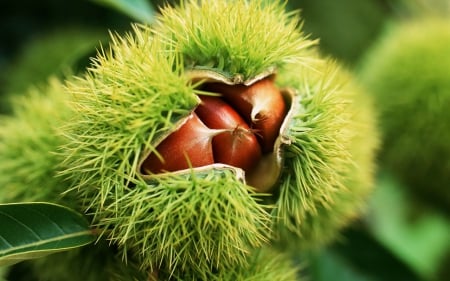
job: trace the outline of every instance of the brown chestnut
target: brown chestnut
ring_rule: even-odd
[[[172,133],[160,143],[157,147],[158,154],[152,153],[145,159],[142,165],[142,170],[147,173],[158,173],[166,171],[174,171],[186,169],[190,167],[198,167],[213,164],[214,160],[212,146],[212,138],[221,132],[209,129],[198,117],[195,113],[192,113],[181,127]]]
[[[204,90],[222,94],[225,100],[243,116],[250,124],[251,128],[255,130],[261,144],[263,153],[269,152],[273,150],[273,146],[276,139],[279,134],[279,130],[283,121],[287,111],[285,102],[281,93],[275,85],[271,76],[258,81],[249,86],[243,85],[229,85],[222,83],[209,83],[205,85]]]
[[[212,141],[214,158],[216,163],[222,163],[241,168],[246,171],[250,170],[257,164],[261,157],[261,150],[257,139],[243,118],[228,104],[218,97],[206,96],[201,96],[201,103],[195,111],[202,121],[211,129],[226,129],[226,131],[215,136]]]

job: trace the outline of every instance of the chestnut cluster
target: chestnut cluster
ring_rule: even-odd
[[[286,104],[280,91],[274,84],[273,77],[267,77],[248,86],[243,84],[231,85],[217,82],[204,84],[201,90],[212,94],[199,96],[201,101],[197,108],[187,117],[183,124],[160,143],[156,149],[158,153],[151,153],[144,162],[142,168],[147,173],[159,173],[167,171],[177,171],[193,167],[206,166],[215,163],[221,163],[240,168],[247,172],[254,168],[263,155],[272,151],[282,123],[286,114]]]

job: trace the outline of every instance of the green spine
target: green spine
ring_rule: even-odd
[[[299,62],[307,65],[310,59],[305,51],[317,42],[309,40],[302,32],[300,28],[302,24],[296,12],[286,12],[284,1],[277,0],[273,1],[258,0],[254,1],[234,0],[230,1],[183,1],[181,7],[169,8],[164,9],[156,24],[156,32],[163,36],[175,49],[183,55],[187,69],[210,69],[229,76],[242,75],[244,80],[250,79],[274,67],[279,67],[289,62]]]
[[[335,238],[337,231],[361,214],[364,209],[365,202],[373,186],[374,154],[378,144],[378,135],[370,97],[363,94],[361,88],[353,82],[350,73],[330,60],[318,59],[307,67],[300,65],[289,65],[279,71],[278,80],[281,87],[293,87],[297,93],[299,110],[294,115],[286,136],[292,142],[284,147],[285,168],[280,181],[280,189],[278,202],[273,214],[276,222],[276,234],[283,244],[295,243],[302,247],[315,247]],[[317,57],[313,52],[310,57]],[[293,234],[301,239],[294,239]]]

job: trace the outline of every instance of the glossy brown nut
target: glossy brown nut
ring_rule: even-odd
[[[251,170],[258,162],[261,158],[261,150],[257,139],[243,118],[228,104],[218,97],[202,96],[201,103],[196,110],[196,113],[209,128],[214,129],[227,129],[213,138],[213,145],[214,159],[216,163],[222,163],[241,168],[246,171]]]
[[[242,115],[256,132],[259,138],[264,153],[272,151],[274,143],[279,134],[279,130],[286,114],[287,110],[285,102],[281,93],[276,87],[273,80],[269,77],[258,81],[249,86],[243,85],[229,85],[221,83],[210,83],[205,85],[205,90],[222,94],[225,100]]]
[[[212,144],[212,138],[219,133],[210,129],[201,121],[195,113],[192,113],[181,127],[171,134],[158,145],[156,149],[162,158],[161,160],[155,153],[151,153],[145,160],[142,165],[142,170],[146,173],[158,173],[166,171],[176,171],[186,169],[190,167],[199,167],[209,165],[214,163]]]

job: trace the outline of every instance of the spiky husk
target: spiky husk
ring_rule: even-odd
[[[168,7],[162,10],[162,14],[157,20],[156,32],[162,35],[169,43],[174,45],[177,52],[184,55],[186,68],[211,69],[227,76],[242,75],[243,81],[260,74],[270,68],[278,67],[288,62],[308,63],[309,57],[304,55],[304,51],[316,42],[308,40],[299,28],[300,21],[296,12],[286,12],[285,2],[280,0],[272,1],[259,0],[253,1],[240,0],[224,1],[199,1],[190,0],[182,2],[181,6],[173,8]]]
[[[217,71],[223,75],[243,81],[256,77],[270,69],[279,69],[276,80],[281,87],[294,87],[300,97],[299,111],[295,113],[285,137],[292,143],[285,146],[285,171],[280,180],[278,207],[274,210],[280,238],[282,233],[294,233],[302,238],[302,245],[329,240],[344,225],[359,212],[371,185],[373,152],[377,142],[377,137],[370,104],[360,97],[360,90],[348,84],[349,75],[330,62],[324,62],[311,49],[315,42],[308,40],[299,29],[300,21],[295,13],[286,13],[281,1],[251,1],[238,0],[202,3],[204,1],[184,1],[181,7],[164,9],[157,23],[157,32],[185,58],[185,66],[189,69],[205,69]],[[359,138],[366,143],[361,145]]]
[[[319,59],[307,67],[299,65],[289,65],[279,71],[278,82],[281,87],[293,87],[299,97],[298,109],[289,125],[286,137],[291,142],[284,147],[285,169],[281,177],[277,205],[273,213],[277,230],[276,235],[281,244],[297,244],[302,247],[318,246],[335,237],[338,230],[360,214],[372,186],[374,166],[373,167],[374,152],[378,142],[378,137],[370,101],[351,80],[351,76],[333,61]]]
[[[269,5],[263,1],[234,1],[202,4],[196,1],[188,1],[178,8],[166,8],[159,19],[155,36],[147,27],[135,28],[134,33],[126,38],[115,37],[110,52],[99,57],[87,76],[71,84],[68,89],[74,96],[74,110],[78,113],[66,129],[69,143],[64,149],[66,158],[64,175],[75,183],[73,187],[84,200],[85,208],[92,213],[96,225],[103,230],[103,235],[119,244],[125,253],[129,250],[136,252],[143,267],[171,272],[188,269],[203,274],[236,266],[244,266],[250,249],[263,243],[270,234],[267,228],[269,217],[254,194],[231,169],[210,169],[204,173],[167,174],[147,181],[140,176],[139,165],[142,156],[148,151],[154,151],[158,141],[176,128],[176,124],[190,113],[198,103],[197,91],[184,74],[185,68],[214,70],[227,76],[248,79],[270,69],[279,68],[279,85],[295,88],[301,97],[299,107],[285,137],[291,140],[291,145],[286,147],[285,171],[281,178],[278,205],[275,213],[278,235],[284,233],[283,228],[303,238],[304,244],[324,241],[335,235],[336,230],[356,215],[370,184],[372,167],[370,163],[376,139],[370,107],[360,103],[354,89],[343,85],[347,77],[331,63],[323,62],[307,49],[314,43],[307,40],[298,29],[296,17],[285,14],[278,0]],[[217,22],[211,25],[211,17]]]
[[[448,111],[450,102],[450,81],[449,77],[450,53],[450,20],[425,18],[400,23],[392,24],[378,44],[370,51],[361,67],[361,80],[374,97],[380,112],[381,128],[383,132],[383,148],[381,152],[381,163],[396,174],[406,185],[413,188],[420,197],[430,199],[448,210],[450,203],[450,116]]]
[[[216,269],[223,270],[244,265],[249,252],[266,240],[269,235],[269,213],[259,204],[257,195],[236,176],[234,170],[221,168],[202,171],[194,171],[189,175],[171,175],[159,177],[148,183],[139,184],[109,204],[102,213],[105,218],[98,223],[100,228],[109,230],[110,239],[127,249],[138,250],[138,254],[142,259],[142,267],[171,271],[177,268],[184,270],[188,269],[200,276]]]
[[[288,281],[299,280],[299,274],[300,270],[299,265],[295,265],[293,260],[289,255],[281,253],[271,248],[262,248],[254,251],[248,258],[248,263],[243,266],[236,266],[231,269],[213,272],[205,272],[204,276],[200,276],[196,273],[191,271],[185,272],[177,272],[171,273],[163,272],[159,272],[159,280],[178,281],[192,281],[199,280],[222,281]]]
[[[68,97],[63,90],[63,84],[53,77],[46,86],[30,89],[28,93],[23,96],[16,97],[13,101],[14,116],[2,116],[0,122],[0,202],[46,201],[63,203],[69,206],[77,206],[76,202],[70,199],[62,199],[62,193],[68,188],[69,184],[56,176],[62,158],[56,153],[59,146],[63,144],[64,140],[58,127],[68,120],[71,114],[68,104]]]
[[[177,57],[159,40],[154,40],[149,29],[134,27],[134,34],[123,37],[114,37],[110,51],[101,51],[87,74],[68,85],[68,91],[73,97],[72,107],[77,114],[65,129],[69,144],[63,148],[68,169],[63,172],[76,184],[74,188],[79,190],[85,199],[85,207],[99,207],[98,211],[112,199],[117,199],[129,190],[132,184],[138,184],[142,182],[137,176],[140,172],[138,166],[141,157],[147,151],[155,151],[155,142],[174,129],[177,122],[188,115],[198,102],[193,88],[181,73],[182,69]]]
[[[206,173],[189,173],[179,176],[169,174],[146,181],[140,176],[139,165],[142,156],[148,151],[154,151],[158,141],[176,128],[177,122],[184,118],[194,109],[198,102],[196,91],[184,74],[182,59],[157,37],[152,37],[150,29],[143,27],[134,29],[134,34],[123,39],[115,37],[110,53],[99,56],[95,64],[86,77],[70,84],[68,90],[74,97],[74,109],[77,114],[66,128],[69,144],[63,148],[66,156],[64,175],[74,183],[74,188],[84,200],[84,206],[94,217],[93,223],[101,229],[106,238],[118,243],[124,252],[133,251],[139,257],[142,267],[151,270],[161,267],[170,271],[177,267],[194,269],[201,273],[210,271],[212,267],[223,268],[245,263],[245,256],[252,247],[261,245],[268,235],[269,214],[258,204],[256,194],[231,171],[220,172],[211,169]]]

